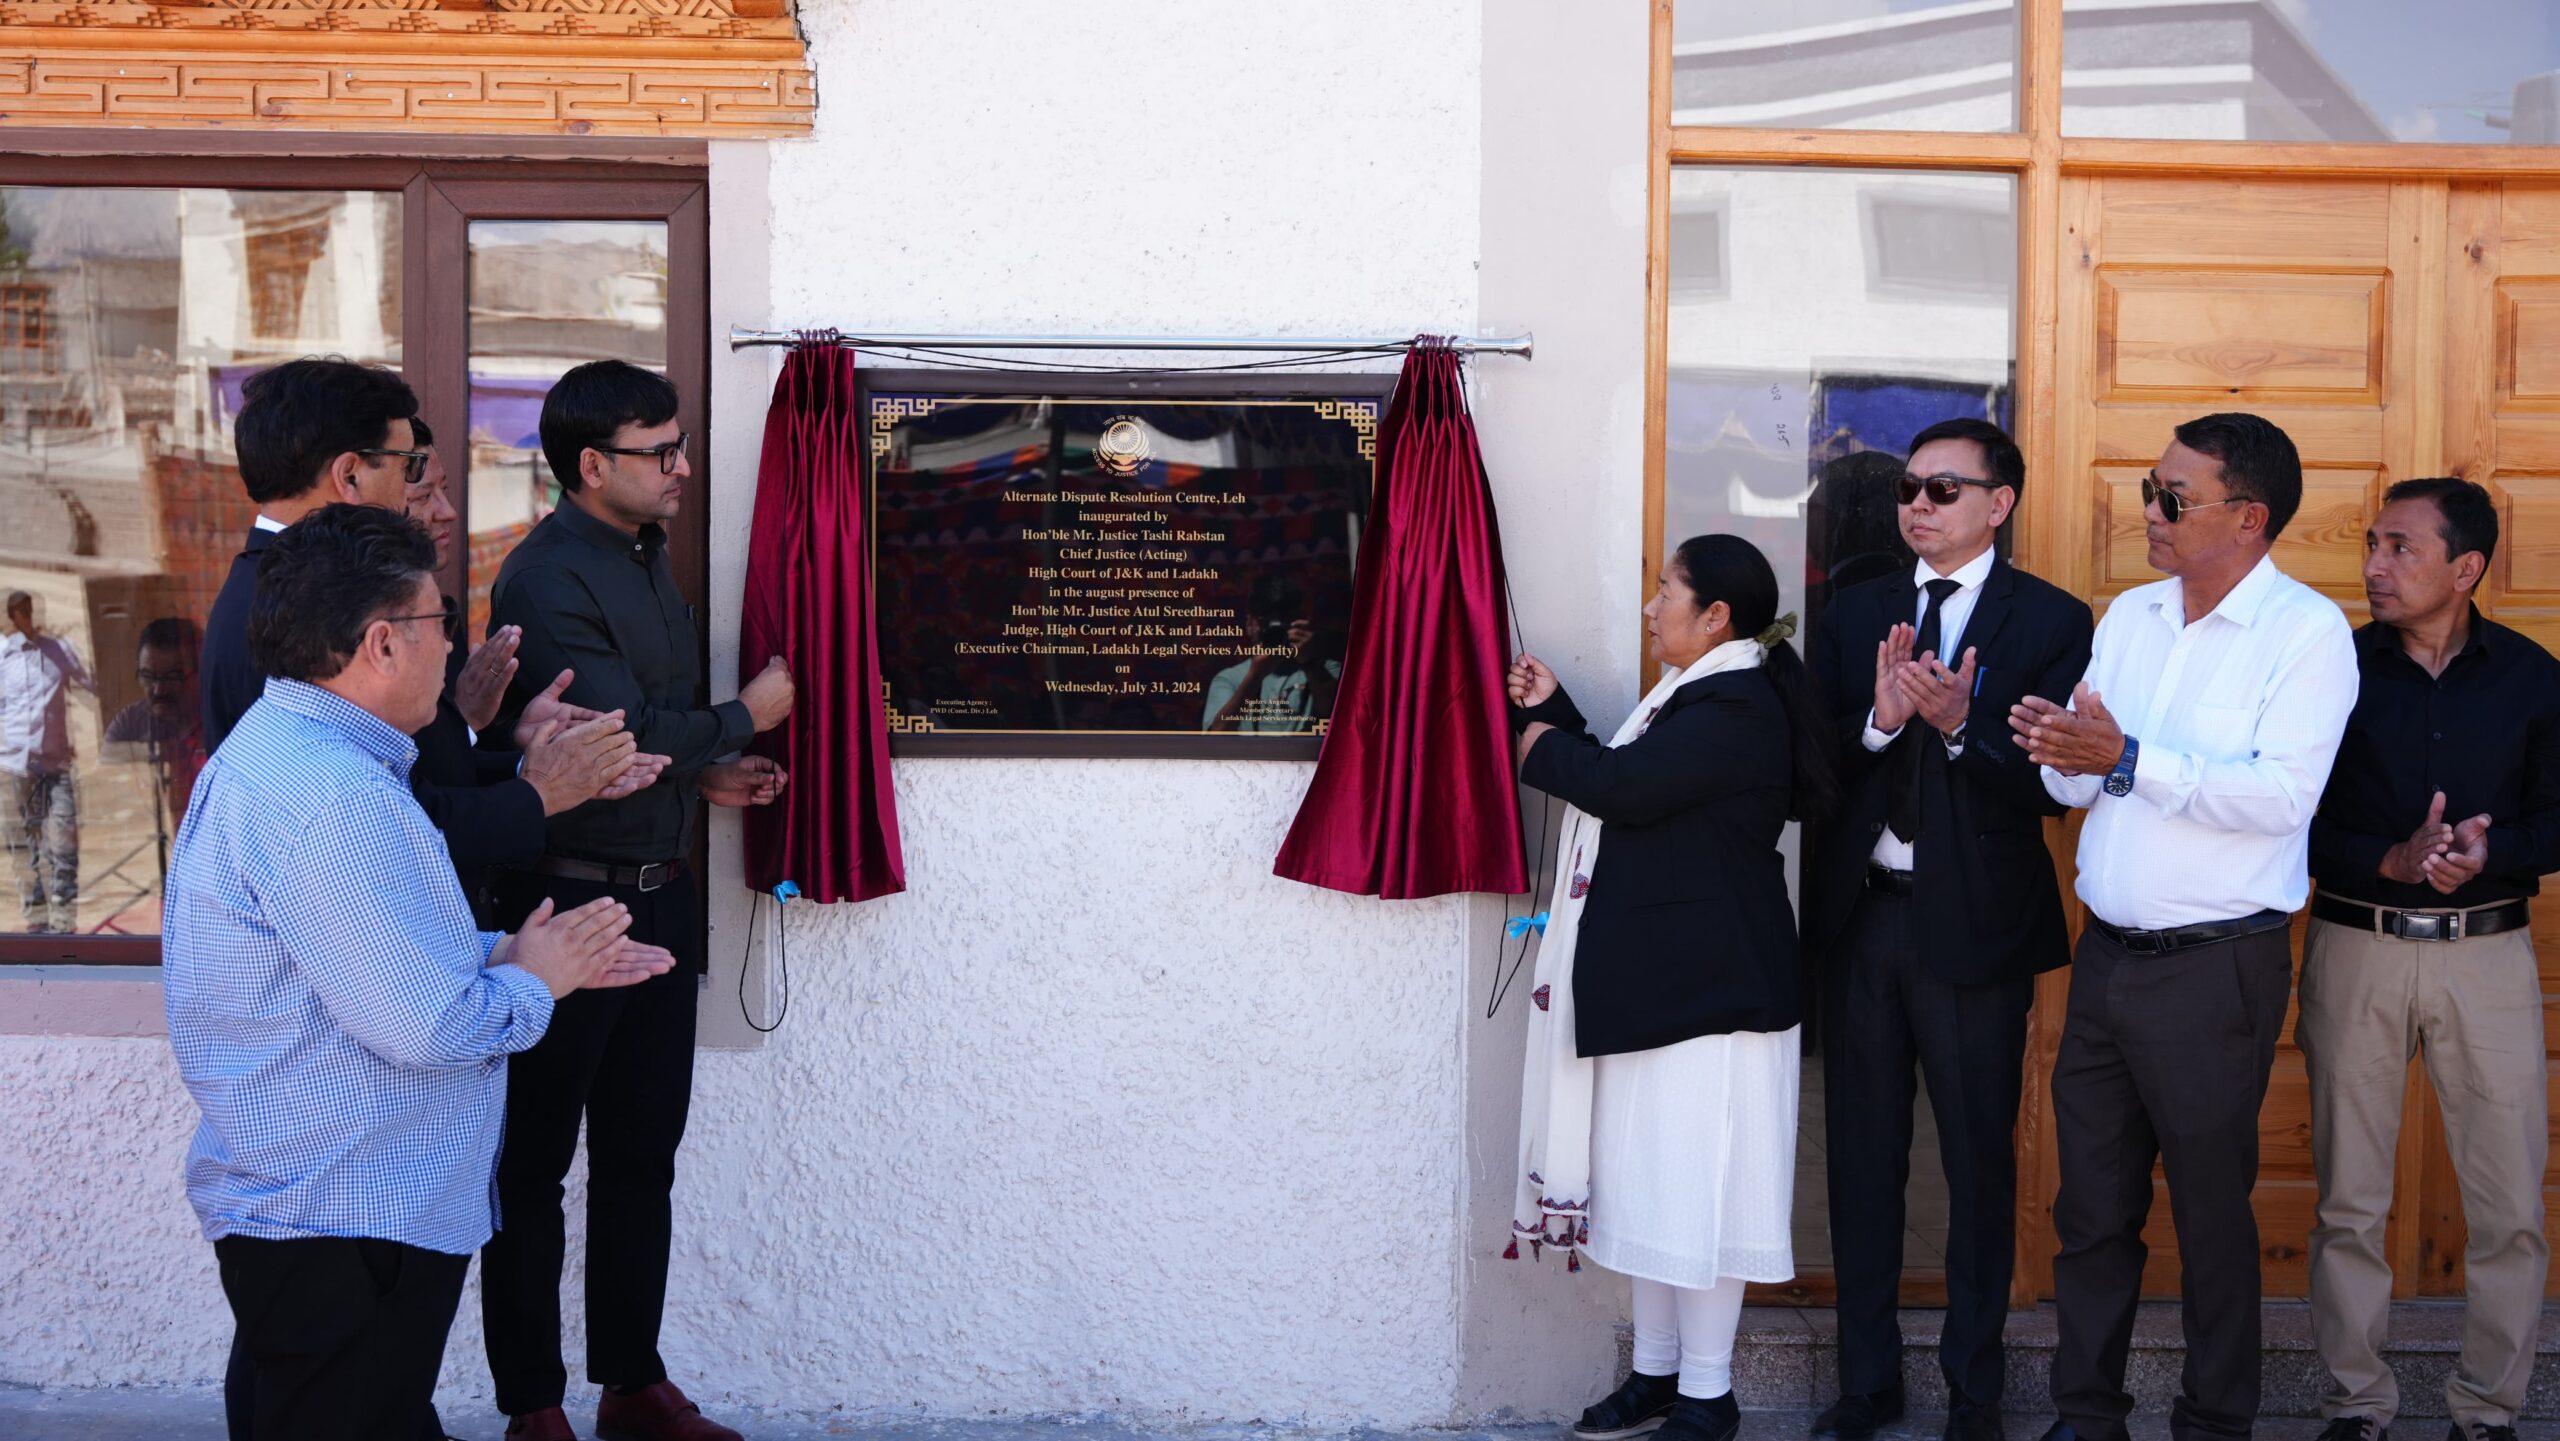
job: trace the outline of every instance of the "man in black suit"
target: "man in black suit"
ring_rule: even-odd
[[[1994,1441],[2001,1435],[2002,1343],[2014,1249],[2015,1164],[2012,1139],[2034,975],[2067,963],[2067,938],[2042,818],[2060,813],[2007,723],[2009,708],[2026,694],[2066,701],[2088,662],[2094,622],[2087,604],[2007,564],[1992,547],[2023,486],[2023,456],[2005,432],[1988,421],[1954,419],[1921,431],[1896,491],[1899,527],[1918,559],[1914,568],[1842,591],[1814,640],[1815,670],[1832,701],[1845,802],[1805,873],[1805,942],[1823,970],[1822,1034],[1831,1230],[1837,1285],[1841,1398],[1814,1422],[1814,1436],[1859,1441],[1903,1415],[1898,1299],[1916,1072],[1926,1080],[1948,1189],[1947,1310],[1939,1352],[1950,1395],[1948,1441]]]

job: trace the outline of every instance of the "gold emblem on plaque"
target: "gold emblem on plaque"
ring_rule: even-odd
[[[1094,446],[1095,461],[1109,475],[1124,479],[1133,477],[1150,456],[1152,447],[1148,431],[1142,422],[1133,416],[1119,416],[1106,423]]]

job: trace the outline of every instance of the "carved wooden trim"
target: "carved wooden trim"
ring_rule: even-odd
[[[804,134],[816,104],[815,81],[785,0],[138,0],[0,0],[0,126],[121,126],[287,130],[743,137]]]

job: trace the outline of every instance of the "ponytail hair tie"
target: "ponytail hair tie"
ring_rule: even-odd
[[[1755,636],[1755,640],[1765,648],[1773,648],[1776,644],[1794,637],[1798,628],[1797,613],[1789,612],[1780,616]]]

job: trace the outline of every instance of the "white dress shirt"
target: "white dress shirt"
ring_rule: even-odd
[[[32,640],[12,628],[0,641],[0,770],[13,775],[57,771],[69,765],[73,754],[66,707],[68,692],[74,689],[94,693],[94,682],[78,654],[65,640],[47,634]]]
[[[1927,610],[1929,581],[1952,579],[1960,587],[1940,603],[1941,644],[1938,658],[1952,670],[1960,668],[1963,631],[1979,597],[1980,590],[1997,560],[1994,550],[1989,548],[1943,577],[1925,559],[1915,563],[1914,582],[1917,592],[1913,620],[1915,629]],[[1889,825],[1881,830],[1870,857],[1874,864],[1898,871],[1910,871],[1914,865],[1912,844],[1895,836]],[[1861,738],[1868,752],[1882,752],[1901,733],[1899,728],[1889,733],[1876,728],[1872,706]],[[1961,754],[1961,742],[1946,745],[1950,758]],[[1928,724],[1915,718],[1913,723]]]
[[[2181,581],[2175,577],[2127,591],[2113,602],[2096,628],[2087,682],[2139,749],[2131,795],[2120,798],[2103,794],[2103,775],[2066,776],[2044,767],[2044,786],[2058,801],[2091,810],[2079,839],[2077,893],[2094,915],[2122,929],[2155,929],[2299,909],[2308,900],[2307,835],[2358,691],[2358,670],[2348,623],[2336,604],[2262,560],[2206,617],[2187,625]]]

